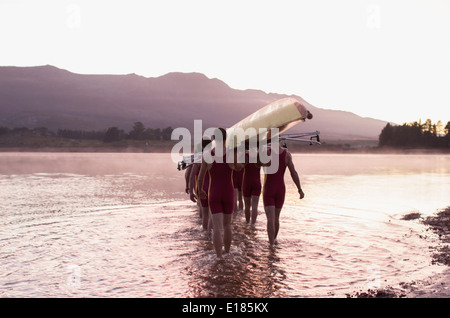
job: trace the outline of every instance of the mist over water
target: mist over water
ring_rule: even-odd
[[[0,153],[0,198],[2,205],[0,212],[0,297],[57,297],[61,296],[110,297],[341,297],[356,290],[393,285],[422,278],[442,270],[442,266],[431,265],[430,247],[438,240],[427,232],[427,239],[422,238],[426,228],[418,220],[406,221],[401,218],[409,212],[419,212],[424,217],[450,205],[450,157],[445,155],[365,155],[299,154],[293,156],[306,197],[299,201],[295,186],[286,173],[287,196],[281,217],[281,226],[277,245],[270,247],[267,240],[266,221],[261,198],[257,223],[254,227],[247,225],[242,212],[235,213],[233,221],[233,240],[231,252],[221,260],[216,259],[210,235],[202,230],[196,207],[184,192],[184,172],[177,171],[168,154],[58,153]]]

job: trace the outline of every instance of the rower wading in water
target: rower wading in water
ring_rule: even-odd
[[[284,179],[284,175],[287,167],[289,169],[291,177],[297,187],[300,199],[304,199],[304,194],[302,190],[299,177],[293,163],[292,156],[288,150],[280,146],[279,144],[278,149],[271,149],[271,156],[279,156],[278,164],[279,162],[278,170],[272,174],[265,174],[263,190],[263,197],[264,207],[267,219],[267,227],[268,237],[270,245],[274,244],[278,234],[280,226],[280,215],[284,202],[286,189]],[[266,164],[263,166],[267,166],[271,164]]]
[[[223,252],[229,253],[232,240],[232,215],[234,207],[234,190],[232,176],[232,171],[241,171],[244,165],[236,163],[236,159],[232,163],[226,162],[226,150],[225,146],[226,132],[224,128],[217,128],[214,134],[216,142],[215,149],[211,150],[211,155],[215,158],[211,163],[207,163],[203,157],[200,171],[198,179],[199,183],[198,187],[200,200],[208,198],[209,207],[212,219],[213,233],[213,243],[217,257],[222,257]],[[209,194],[203,189],[204,177],[207,172],[209,172]],[[216,150],[222,148],[223,154],[222,160],[216,160],[215,154]]]
[[[205,231],[211,228],[211,221],[209,217],[209,206],[207,198],[203,199],[199,198],[199,175],[201,163],[195,163],[189,167],[193,167],[190,176],[189,188],[191,201],[196,202],[199,206],[200,211],[200,216],[202,219],[202,226]],[[202,189],[208,193],[209,183],[209,173],[207,173],[202,177],[203,184]],[[202,151],[212,141],[204,137],[202,140]]]

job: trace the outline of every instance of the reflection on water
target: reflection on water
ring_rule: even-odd
[[[295,155],[294,159],[306,196],[300,202],[291,179],[286,175],[287,195],[281,218],[281,227],[277,246],[270,247],[267,241],[265,217],[262,204],[256,227],[246,225],[242,211],[234,214],[232,251],[221,260],[216,258],[209,234],[202,230],[196,209],[184,193],[184,174],[177,171],[167,154],[80,154],[0,153],[0,197],[3,207],[0,211],[0,297],[54,297],[65,296],[88,297],[273,297],[343,296],[355,290],[392,285],[425,277],[443,268],[431,264],[429,246],[435,244],[435,238],[426,231],[427,239],[422,238],[426,228],[417,221],[402,221],[403,214],[416,211],[425,216],[450,205],[450,157],[438,155]]]
[[[211,252],[213,248],[209,235],[203,235],[199,242],[197,251],[192,254],[191,262],[186,269],[191,279],[189,297],[284,297],[281,287],[286,276],[284,271],[278,264],[280,260],[277,256],[276,247],[269,248],[264,239],[258,238],[258,229],[244,224],[242,213],[237,213],[233,234],[233,245],[229,253],[222,259],[218,259]]]

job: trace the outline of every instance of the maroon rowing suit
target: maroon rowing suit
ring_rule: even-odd
[[[239,191],[243,190],[242,189],[242,185],[243,179],[244,169],[243,169],[239,171],[233,171],[233,183],[234,189],[236,189]]]
[[[255,164],[257,163],[246,163],[243,179],[242,188],[243,196],[246,197],[256,196],[260,196],[261,192],[261,186],[260,167]]]
[[[233,183],[232,170],[229,165],[226,161],[226,153],[223,158],[222,163],[219,163],[214,160],[210,169],[209,172],[210,179],[209,184],[209,196],[208,198],[210,210],[212,214],[217,213],[232,214],[234,207],[234,190]],[[211,154],[214,155],[214,152]]]
[[[279,158],[279,166],[277,172],[272,174],[265,174],[263,193],[263,198],[264,206],[274,206],[278,209],[281,209],[283,205],[285,197],[285,191],[284,174],[286,169],[286,165],[285,160],[287,153],[287,149],[282,149],[280,153],[278,154]]]

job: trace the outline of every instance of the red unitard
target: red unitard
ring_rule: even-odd
[[[209,172],[210,179],[209,184],[209,204],[210,210],[212,214],[217,213],[232,214],[234,207],[234,189],[233,184],[232,171],[233,171],[225,160],[225,155],[222,163],[213,162]]]
[[[279,158],[279,166],[277,172],[272,174],[265,174],[263,193],[263,198],[264,206],[274,206],[278,209],[281,209],[283,205],[285,197],[285,190],[284,175],[286,168],[285,157],[286,159],[287,150],[282,148],[281,153],[278,154]]]
[[[244,169],[243,169],[239,171],[233,171],[233,184],[234,188],[241,192],[242,188],[242,184],[243,180]]]
[[[243,179],[242,188],[243,196],[246,197],[255,196],[259,196],[261,193],[261,186],[260,167],[259,167],[254,163],[248,163],[247,165],[246,163]]]

